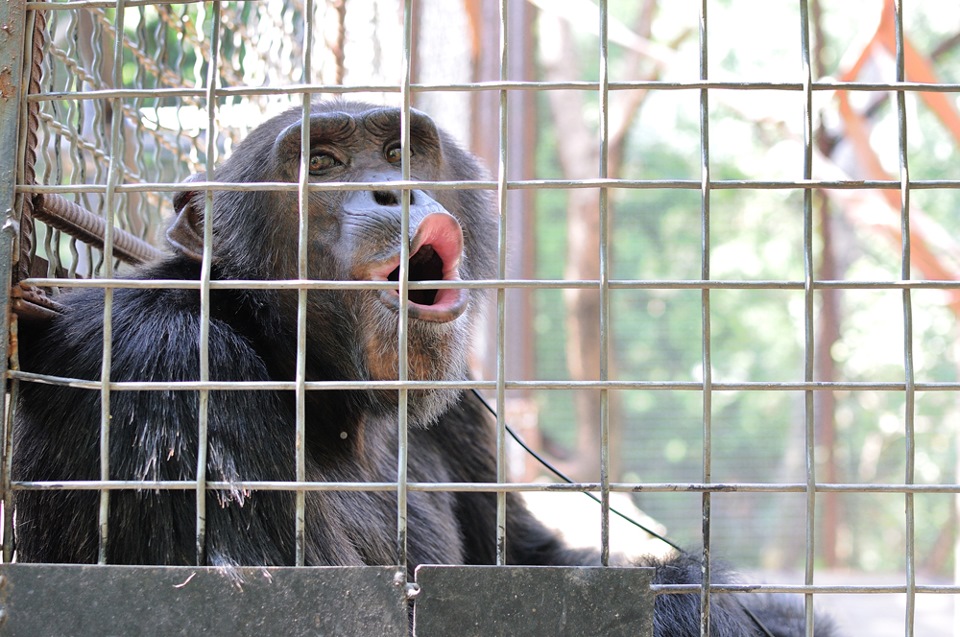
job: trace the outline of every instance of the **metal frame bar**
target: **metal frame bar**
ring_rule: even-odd
[[[757,381],[753,382],[713,382],[713,391],[867,391],[904,392],[907,385],[901,382],[819,382],[772,382]],[[509,390],[531,389],[554,390],[580,389],[647,390],[675,390],[702,391],[702,381],[539,381],[504,381],[504,387]],[[286,381],[257,382],[253,381],[169,381],[119,381],[108,384],[111,389],[117,391],[170,390],[196,391],[200,389],[245,391],[256,390],[275,391],[296,389],[296,382]],[[411,389],[463,389],[496,390],[495,380],[427,381],[310,381],[304,384],[307,390],[397,389],[404,387]],[[7,371],[9,378],[95,390],[102,388],[100,382],[12,370]],[[960,389],[960,382],[941,382],[927,383],[915,382],[915,391],[955,391]]]
[[[604,187],[608,188],[661,190],[666,189],[698,190],[702,188],[703,180],[677,179],[668,180],[588,179],[573,180],[555,179],[507,181],[507,190],[586,189]],[[840,180],[811,179],[803,180],[754,181],[750,180],[716,180],[708,182],[710,190],[785,190],[808,189],[865,190],[900,190],[900,180]],[[217,183],[200,181],[189,184],[166,182],[147,182],[118,185],[115,192],[143,192],[152,191],[169,192],[218,190],[229,191],[285,191],[298,189],[296,184],[280,182]],[[411,182],[398,181],[393,184],[398,188],[425,188],[441,190],[471,189],[476,190],[495,190],[499,184],[489,181],[433,181]],[[104,193],[107,187],[102,184],[52,185],[30,185],[18,184],[16,193]],[[309,184],[309,191],[348,191],[367,190],[377,185],[370,182],[327,182]],[[911,190],[932,189],[960,189],[960,180],[917,180],[910,183]]]
[[[702,467],[703,483],[712,482],[712,397],[713,387],[711,341],[710,288],[702,288],[701,295],[702,398],[703,437],[702,444]],[[709,89],[701,87],[699,96],[701,169],[701,279],[710,280],[710,183],[711,179],[709,141]],[[701,615],[701,635],[705,637],[711,634],[710,602],[711,592],[711,519],[712,491],[704,491],[701,496],[702,584],[700,593]],[[708,0],[701,0],[699,19],[699,64],[701,81],[707,81],[709,64],[708,53]]]
[[[101,375],[100,471],[102,480],[109,481],[110,477],[110,382],[112,359],[112,324],[113,290],[104,289],[103,345]],[[121,165],[123,154],[123,117],[117,117],[111,124],[110,155],[105,196],[104,255],[111,255],[103,259],[102,274],[107,278],[113,278],[113,249],[116,202],[116,187],[121,179]],[[107,563],[108,546],[109,492],[103,491],[100,496],[99,518],[98,522],[100,531],[98,559],[101,564]],[[117,32],[122,32],[125,12],[125,0],[115,0]],[[122,86],[122,64],[117,63],[114,69],[113,83]],[[122,41],[119,37],[115,42],[114,55],[116,60],[122,60]],[[116,113],[122,112],[122,100],[114,97],[113,108]]]
[[[793,82],[755,81],[681,81],[644,80],[640,81],[610,81],[606,87],[611,91],[637,90],[641,89],[662,91],[714,89],[719,90],[768,90],[804,92],[808,89],[804,84]],[[443,92],[516,91],[578,90],[592,92],[600,91],[599,82],[585,81],[554,82],[542,81],[489,81],[479,82],[439,84],[425,83],[410,84],[410,93],[427,92]],[[225,87],[217,92],[222,97],[273,95],[380,93],[400,93],[395,84],[334,85],[322,84],[305,85],[283,85],[267,87]],[[79,92],[59,91],[27,96],[24,102],[67,100],[95,100],[119,97],[129,98],[148,97],[188,97],[203,98],[203,89],[171,88],[152,89],[116,89]],[[960,85],[954,83],[890,82],[810,82],[809,91],[854,91],[873,92],[889,90],[916,92],[938,92],[953,93],[960,92]]]
[[[674,290],[704,289],[759,290],[804,290],[807,283],[795,280],[719,280],[685,279],[679,280],[657,279],[638,280],[624,279],[609,279],[610,289],[651,289]],[[457,288],[494,289],[499,288],[572,289],[597,287],[600,280],[586,279],[503,279],[479,279],[455,284],[448,281],[410,281],[410,289]],[[300,289],[393,289],[385,283],[372,281],[308,280],[231,280],[211,281],[211,289],[275,289],[279,290]],[[27,284],[71,288],[95,288],[178,289],[199,289],[199,282],[170,279],[153,279],[146,281],[127,279],[109,279],[87,280],[32,277],[24,280]],[[907,280],[882,280],[864,281],[842,280],[814,280],[811,284],[814,289],[840,289],[844,290],[925,289],[947,290],[960,289],[960,281],[911,279]],[[762,384],[790,388],[795,384],[770,382]]]
[[[408,581],[407,557],[408,511],[408,424],[409,376],[408,353],[409,302],[410,214],[411,189],[405,187],[401,192],[401,243],[398,285],[399,297],[398,326],[398,380],[400,384],[398,402],[397,512],[397,582],[406,582],[407,591],[413,595],[416,584]],[[406,182],[410,182],[411,141],[410,133],[412,93],[410,89],[412,62],[413,0],[404,0],[403,11],[403,59],[401,75],[401,132],[401,179]]]
[[[806,489],[805,559],[804,578],[805,585],[812,586],[814,582],[815,568],[816,473],[814,392],[809,389],[804,391],[804,453],[807,484]],[[815,266],[813,252],[813,191],[806,189],[803,193],[803,242],[804,280],[804,381],[813,382],[815,373],[815,357],[814,340],[815,336],[814,291]],[[810,49],[810,31],[807,0],[800,0],[801,60],[806,88],[804,92],[803,127],[803,145],[804,149],[803,172],[804,179],[811,179],[813,167],[813,119],[812,92],[809,88],[812,83],[812,67]],[[812,593],[806,593],[805,600],[806,637],[814,637],[814,599]]]
[[[498,484],[507,482],[506,450],[505,393],[506,290],[500,287],[496,291],[496,397],[497,410],[496,425],[496,477]],[[498,240],[497,251],[497,278],[505,278],[507,270],[508,222],[508,147],[507,140],[508,108],[508,90],[499,90],[498,132],[499,138],[497,181]],[[507,565],[506,491],[496,491],[496,565]],[[499,0],[499,76],[501,81],[506,81],[509,67],[508,28],[508,0]]]
[[[610,393],[605,383],[610,378],[609,344],[611,329],[610,322],[610,269],[609,262],[610,248],[609,189],[602,186],[599,191],[599,292],[600,296],[599,313],[600,346],[599,377],[602,386],[600,390],[600,429],[601,539],[601,565],[608,566],[610,562],[610,448]],[[600,0],[599,7],[599,140],[599,179],[604,180],[608,178],[609,153],[609,60],[608,9],[607,0]]]
[[[308,289],[299,288],[297,302],[297,354],[295,378],[296,388],[296,426],[295,439],[296,461],[296,478],[298,482],[306,482],[306,464],[305,453],[306,431],[306,358]],[[310,146],[312,103],[310,94],[304,92],[302,100],[300,165],[299,169],[298,198],[299,227],[298,232],[298,279],[305,280],[309,278],[308,259],[309,229],[309,203],[310,197],[309,182]],[[306,491],[297,489],[295,499],[295,566],[305,565],[306,547]],[[306,0],[304,4],[304,41],[302,65],[302,77],[306,83],[312,78],[312,57],[314,33],[314,0]]]
[[[203,250],[200,279],[199,377],[201,382],[210,382],[209,356],[211,272],[213,257],[214,190],[204,192]],[[196,479],[196,525],[197,565],[204,565],[206,560],[206,495],[210,391],[202,388],[199,392],[198,437]],[[207,125],[206,169],[208,175],[213,175],[216,161],[216,117],[217,89],[220,31],[220,3],[215,1],[212,5],[213,14],[210,19],[211,33],[210,57],[207,61],[206,95]],[[122,42],[122,38],[117,37],[118,44]]]
[[[912,485],[915,480],[915,465],[916,445],[914,421],[916,388],[913,358],[913,316],[911,290],[908,286],[902,290],[904,375],[905,379],[904,431],[905,435],[905,485]],[[901,249],[901,278],[906,281],[911,279],[910,188],[907,141],[907,118],[904,92],[898,89],[895,94],[898,125],[898,162],[900,183]],[[906,584],[905,629],[906,637],[913,637],[915,630],[916,583],[914,494],[908,491],[904,494],[905,504],[905,572]],[[904,54],[903,0],[894,0],[896,79],[901,82],[905,77]]]

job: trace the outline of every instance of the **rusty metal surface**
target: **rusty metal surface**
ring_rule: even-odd
[[[420,587],[415,608],[415,637],[487,637],[504,636],[585,637],[652,636],[654,595],[650,590],[653,568],[557,567],[485,567],[420,566],[415,576]]]
[[[234,637],[341,635],[405,637],[409,634],[408,608],[402,586],[394,585],[395,567],[244,568],[230,571],[241,576],[243,582],[217,568],[71,565],[9,564],[0,566],[1,636],[133,637],[139,635],[220,635]]]
[[[15,188],[17,173],[16,149],[18,148],[24,37],[26,27],[24,2],[20,0],[0,3],[0,99],[0,160],[0,284],[6,290],[11,282],[14,263],[15,243],[21,229],[16,215],[17,199]],[[4,554],[9,557],[12,545],[12,502],[10,488],[10,466],[7,455],[11,439],[11,428],[7,426],[9,401],[4,400],[0,420],[3,424],[2,446],[4,451],[0,460],[0,497],[3,501]],[[6,371],[10,350],[9,334],[10,324],[9,319],[10,299],[5,290],[0,299],[0,358]]]
[[[33,17],[27,60],[29,66],[23,74],[26,93],[31,94],[39,93],[42,73],[41,66],[46,26],[45,13],[36,9],[29,15]],[[35,179],[35,166],[36,162],[40,104],[36,102],[30,103],[21,102],[22,111],[23,159],[22,172],[19,176],[23,183],[33,183]],[[13,272],[14,279],[18,281],[27,277],[30,266],[30,259],[36,240],[34,219],[33,215],[34,201],[32,196],[28,195],[22,198],[23,205],[19,220],[19,252],[12,255],[18,265]]]
[[[106,222],[104,218],[61,196],[48,194],[34,196],[34,217],[47,223],[47,224],[99,249],[103,249]],[[123,229],[115,226],[113,241],[113,255],[124,262],[132,264],[140,264],[161,258],[164,252]]]
[[[49,320],[64,312],[64,307],[59,303],[48,296],[42,288],[26,285],[21,283],[11,288],[10,293],[12,308],[19,318],[27,320]]]

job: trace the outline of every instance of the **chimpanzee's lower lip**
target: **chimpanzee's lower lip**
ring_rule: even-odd
[[[406,275],[409,281],[418,287],[408,291],[407,300],[408,316],[413,319],[441,323],[453,321],[463,314],[467,306],[469,295],[465,289],[449,288],[419,289],[419,283],[426,281],[460,281],[459,265],[463,256],[464,240],[460,224],[454,217],[445,212],[432,212],[419,221],[411,238]],[[392,255],[371,263],[363,270],[357,272],[360,278],[376,281],[399,281],[401,260],[398,248]],[[400,307],[399,289],[381,291],[380,300],[388,307],[398,311]]]
[[[444,288],[437,290],[434,302],[429,305],[408,301],[407,307],[408,315],[411,319],[440,323],[450,322],[461,316],[466,309],[468,302],[468,295],[465,289]],[[400,307],[400,300],[398,290],[383,290],[380,294],[380,299],[383,304],[392,309],[399,311]]]

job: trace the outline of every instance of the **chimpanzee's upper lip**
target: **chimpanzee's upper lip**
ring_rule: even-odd
[[[460,281],[459,266],[463,253],[463,234],[458,221],[446,212],[428,214],[418,225],[411,241],[407,275],[410,282],[441,280],[446,281]],[[408,315],[412,318],[434,322],[449,322],[459,317],[466,310],[468,296],[466,290],[459,288],[444,288],[416,289],[410,288],[408,296]],[[380,263],[369,274],[371,280],[399,280],[400,254],[395,256]],[[399,290],[382,290],[380,300],[390,308],[400,309]]]

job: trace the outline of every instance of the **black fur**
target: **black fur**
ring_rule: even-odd
[[[305,436],[308,481],[392,481],[396,479],[396,391],[308,391]],[[186,381],[199,379],[200,293],[196,290],[118,289],[114,291],[112,377],[114,381]],[[15,413],[14,480],[98,480],[100,392],[22,381]],[[292,381],[296,356],[296,292],[215,290],[211,294],[209,354],[212,381]],[[118,480],[193,480],[196,472],[198,395],[193,391],[117,391],[111,393],[110,476]],[[210,396],[208,480],[227,482],[294,479],[295,393],[287,391],[213,391]],[[311,291],[308,296],[307,380],[385,378],[395,374],[396,312],[380,301],[378,291]],[[411,391],[410,481],[495,482],[493,427],[475,398],[449,391]],[[214,199],[214,279],[282,279],[295,277],[297,194],[222,192]],[[312,565],[391,564],[395,559],[396,507],[394,492],[331,492],[307,494],[306,563]],[[293,495],[284,492],[232,490],[208,495],[205,562],[214,565],[288,565],[294,562]],[[119,564],[196,564],[194,491],[117,490],[111,493],[107,561]],[[421,563],[490,564],[495,562],[495,498],[492,494],[409,493],[408,568]],[[364,203],[356,214],[354,194],[314,193],[310,202],[310,277],[320,279],[357,279],[355,269],[396,248],[399,224],[393,205]],[[16,491],[16,555],[21,562],[96,562],[98,494],[88,491]],[[21,365],[28,372],[100,380],[104,291],[90,289],[63,296],[66,314],[49,323],[21,325]],[[317,133],[312,152],[341,151],[342,167],[316,180],[396,179],[396,166],[382,162],[383,144],[398,135],[396,113],[340,102],[315,106]],[[299,163],[299,111],[291,111],[260,126],[215,173],[218,181],[295,181]],[[411,378],[462,378],[476,300],[471,297],[464,315],[448,321],[410,321]],[[464,279],[492,277],[496,234],[489,198],[480,191],[414,192],[414,203],[437,200],[464,230],[464,253],[459,272]],[[713,635],[763,635],[758,620],[774,635],[803,635],[802,608],[754,595],[715,595],[712,614]],[[508,561],[515,565],[596,565],[597,553],[568,549],[512,496],[508,496]],[[203,193],[177,195],[172,256],[135,274],[140,279],[199,279],[196,242],[202,220]],[[415,119],[413,173],[419,179],[478,179],[479,166],[421,115]],[[699,635],[699,595],[660,595],[656,605],[656,635]],[[651,559],[641,562],[657,567],[657,583],[698,583],[701,567],[695,557],[680,555],[664,562]],[[817,636],[834,635],[827,622],[817,622]]]

